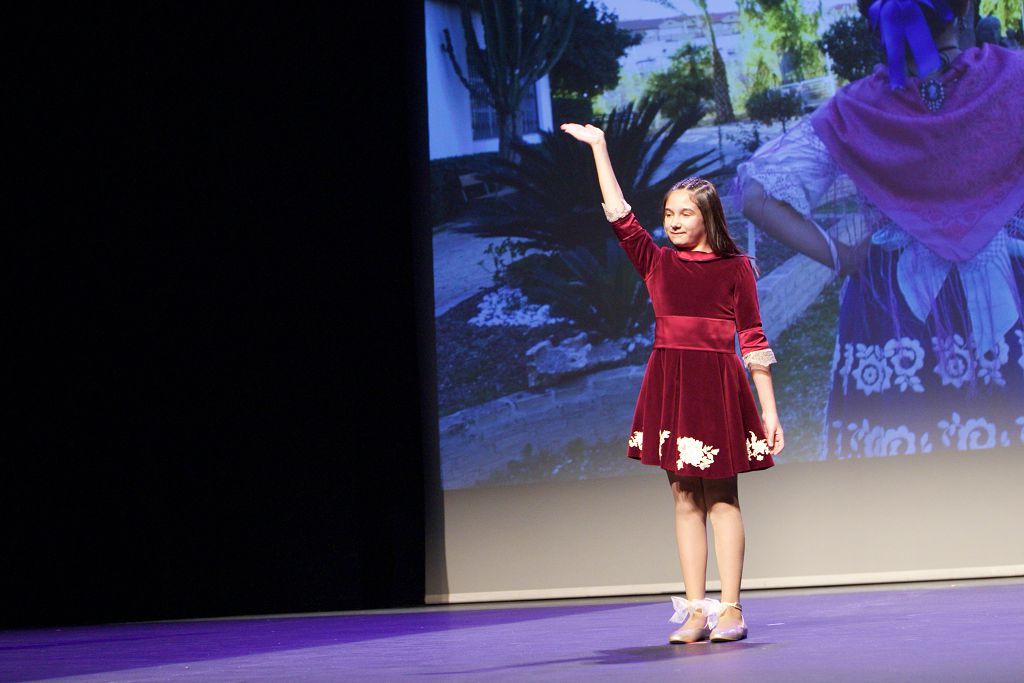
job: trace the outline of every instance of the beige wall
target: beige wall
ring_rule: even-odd
[[[1024,496],[1024,453],[1019,448],[966,454],[946,454],[785,465],[740,476],[740,496],[747,532],[746,589],[1024,574]],[[673,534],[671,497],[665,476],[654,468],[637,464],[636,477],[456,490],[437,495],[428,522],[427,602],[443,602],[654,593],[682,590]],[[713,552],[708,567],[713,589],[717,584]]]

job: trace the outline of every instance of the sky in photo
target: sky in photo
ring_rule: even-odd
[[[652,0],[597,0],[598,4],[604,4],[618,15],[620,21],[640,19],[664,18],[686,14],[695,14],[699,11],[695,3],[690,0],[671,0],[665,3]],[[735,0],[708,0],[708,5],[711,12],[719,12],[734,11],[737,7]],[[823,0],[822,5],[827,8],[850,0]],[[808,1],[804,3],[807,9],[813,9],[817,3]],[[670,5],[675,7],[665,7]]]

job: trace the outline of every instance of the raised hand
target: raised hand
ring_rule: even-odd
[[[576,139],[592,146],[603,143],[605,139],[604,133],[601,129],[589,124],[583,125],[572,123],[564,123],[559,128]]]
[[[560,126],[561,130],[578,140],[589,145],[593,154],[604,206],[614,207],[614,211],[621,207],[625,206],[625,201],[620,187],[616,179],[609,155],[603,130],[592,125],[583,125],[572,123],[565,123]]]

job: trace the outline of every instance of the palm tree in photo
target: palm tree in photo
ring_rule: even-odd
[[[708,6],[707,0],[691,0],[700,11],[708,33],[711,51],[713,79],[713,97],[715,112],[715,124],[731,123],[736,120],[729,92],[728,78],[724,60],[719,49],[711,15]],[[679,11],[675,4],[669,0],[650,0],[669,9]]]
[[[715,124],[731,123],[736,120],[729,93],[729,86],[725,64],[718,46],[711,16],[708,9],[707,0],[691,0],[694,4],[698,6],[702,13],[709,36],[711,45],[713,76],[713,94],[715,110]]]

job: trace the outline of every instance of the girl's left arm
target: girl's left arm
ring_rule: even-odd
[[[770,365],[777,361],[764,333],[759,311],[756,284],[752,267],[748,257],[736,257],[743,260],[739,265],[739,276],[735,286],[733,303],[735,320],[743,361],[750,371],[761,408],[763,427],[773,456],[783,449],[784,439],[775,400]]]
[[[751,364],[750,371],[761,408],[763,427],[773,456],[778,454],[784,448],[784,436],[782,427],[780,423],[776,406],[770,367],[765,365]]]

